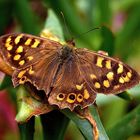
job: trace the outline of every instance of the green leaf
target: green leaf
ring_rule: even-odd
[[[1,90],[11,87],[12,83],[11,76],[6,75],[3,80],[1,84],[0,85],[0,90]]]
[[[115,38],[113,34],[110,29],[105,26],[102,26],[101,30],[102,38],[102,43],[99,49],[104,51],[108,52],[110,56],[113,56],[115,48],[114,46],[115,44],[114,45]]]
[[[120,140],[125,140],[130,136],[137,132],[139,130],[140,126],[140,105],[136,107],[133,111],[129,113],[125,116],[119,121],[108,130],[108,133],[110,140],[117,140],[122,139]]]
[[[41,118],[43,129],[44,140],[63,140],[65,135],[65,131],[66,132],[69,121],[69,119],[63,114],[59,111],[57,110],[55,110],[47,114],[41,115]]]
[[[62,111],[67,117],[73,121],[82,133],[85,138],[85,139],[89,140],[93,140],[92,129],[91,125],[89,121],[85,119],[81,119],[79,116],[78,117],[76,113],[72,112],[69,110],[62,110]],[[96,121],[99,132],[99,140],[109,140],[109,139],[103,127],[99,117],[98,112],[95,107],[90,107],[90,110],[93,117]]]
[[[14,10],[15,10],[14,12],[16,16],[17,20],[18,18],[18,23],[19,21],[23,32],[34,34],[39,34],[39,33],[41,29],[41,27],[38,21],[39,21],[38,17],[33,12],[30,5],[29,6],[29,2],[26,0],[15,0],[14,6],[15,6]]]
[[[116,95],[121,98],[129,101],[132,100],[132,95],[129,94],[128,91],[125,91],[122,93]]]
[[[90,29],[92,28],[90,27],[88,27],[87,24],[86,25],[78,15],[77,11],[76,10],[72,4],[70,0],[56,0],[58,1],[54,0],[45,0],[43,1],[47,4],[49,3],[55,12],[60,18],[61,19],[63,19],[60,13],[61,12],[63,12],[66,22],[67,26],[68,24],[68,29],[71,31],[70,34],[66,32],[66,34],[67,40],[73,39],[72,38],[74,33],[75,35],[73,36],[77,36],[89,30]],[[82,36],[80,37],[82,42],[86,44],[84,45],[87,45],[87,47],[92,48],[94,47],[93,44],[94,46],[92,33],[91,31],[90,36]],[[66,31],[65,27],[64,28],[64,31]],[[63,24],[63,26],[64,26],[66,25]],[[62,22],[63,23],[64,23],[64,21]],[[71,33],[72,31],[72,35]]]
[[[53,35],[57,36],[61,41],[64,41],[64,38],[62,29],[59,21],[55,14],[52,10],[48,10],[48,17],[45,23],[44,29],[45,31],[45,29],[50,31]]]
[[[21,140],[34,140],[34,132],[35,120],[33,116],[28,122],[24,124],[20,124],[19,127]]]
[[[8,26],[11,21],[13,12],[13,1],[9,0],[0,0],[0,19],[1,17],[0,24],[0,34],[3,34],[5,32],[5,28]]]
[[[110,5],[109,7],[110,1],[108,0],[98,0],[97,2],[99,6],[100,16],[100,21],[101,19],[100,23],[102,24],[107,23],[109,23],[109,22],[111,18],[111,10]]]
[[[20,87],[18,91],[17,90],[18,102],[18,112],[16,116],[16,121],[22,123],[26,122],[33,116],[37,116],[41,114],[44,114],[51,111],[52,109],[47,103],[43,103],[37,100],[32,97],[31,96],[29,92],[28,94],[28,90],[27,92],[24,87]]]
[[[132,40],[133,37],[135,41],[135,38],[134,37],[137,31],[139,30],[140,26],[139,27],[140,23],[140,3],[138,3],[132,10],[128,16],[128,18],[126,22],[123,27],[122,31],[117,35],[116,42],[117,53],[121,55],[123,59],[124,59],[128,58],[128,54],[129,56],[133,51],[135,49],[132,49],[132,44],[130,43],[134,42]]]

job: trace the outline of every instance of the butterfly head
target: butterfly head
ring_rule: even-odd
[[[74,39],[69,40],[67,41],[67,45],[72,48],[76,47],[75,46],[75,42]]]

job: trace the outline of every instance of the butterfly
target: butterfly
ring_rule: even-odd
[[[67,108],[72,110],[77,106],[81,106],[82,109],[94,103],[98,93],[109,94],[116,94],[124,91],[136,85],[140,82],[140,77],[138,73],[133,69],[129,66],[118,60],[108,56],[106,53],[95,52],[84,48],[76,48],[72,42],[68,42],[64,44],[56,41],[51,40],[47,38],[39,37],[27,34],[22,33],[20,34],[11,34],[5,35],[0,37],[0,52],[4,59],[14,70],[12,77],[14,87],[24,83],[29,82],[35,86],[39,90],[44,90],[49,102],[52,105],[57,105],[60,109]]]

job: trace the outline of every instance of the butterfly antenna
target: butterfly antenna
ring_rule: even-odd
[[[66,31],[70,37],[70,38],[74,38],[71,36],[72,34],[67,25],[63,12],[62,11],[60,12],[64,22],[64,24]]]
[[[90,32],[94,30],[101,29],[101,27],[97,27],[93,28],[79,35],[74,36],[74,39],[76,39]]]

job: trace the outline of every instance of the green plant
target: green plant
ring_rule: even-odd
[[[89,8],[86,12],[85,18],[89,19],[87,20],[83,29],[82,20],[76,14],[76,4],[72,7],[71,1],[44,1],[45,4],[49,4],[58,15],[59,15],[60,8],[63,11],[68,25],[74,34],[80,34],[88,30],[89,26],[91,28],[94,22],[94,26],[104,24],[101,30],[89,33],[84,36],[82,36],[76,40],[80,47],[85,47],[96,50],[103,50],[108,52],[111,56],[118,55],[127,62],[130,58],[132,62],[138,58],[140,53],[139,48],[135,47],[139,44],[139,30],[138,32],[140,19],[139,12],[139,2],[136,1],[132,2],[122,3],[121,8],[127,10],[124,12],[130,13],[126,16],[128,16],[127,21],[121,31],[114,35],[108,26],[111,26],[111,20],[113,13],[109,5],[110,1],[100,1],[95,4],[91,1],[85,2]],[[108,135],[110,139],[125,139],[132,135],[136,134],[140,128],[139,123],[139,106],[137,105],[139,102],[139,86],[127,92],[129,93],[120,94],[120,97],[128,101],[127,103],[120,100],[116,97],[120,101],[114,101],[114,99],[108,97],[109,101],[103,98],[97,98],[97,102],[108,104],[108,107],[105,108],[104,114],[102,119],[107,130],[107,135],[102,125],[96,108],[92,106],[90,109],[92,114],[96,121],[98,126],[100,139],[108,139]],[[74,113],[67,110],[63,110],[59,111],[54,111],[45,115],[41,115],[40,119],[32,117],[26,124],[19,125],[21,137],[21,139],[33,139],[36,124],[42,126],[42,132],[40,132],[40,138],[42,135],[42,139],[63,139],[66,132],[65,132],[69,122],[71,120],[73,121],[82,133],[85,139],[92,139],[92,128],[89,122],[80,118]],[[27,1],[23,0],[23,1],[14,0],[13,3],[9,1],[10,2],[2,0],[0,4],[5,6],[7,9],[8,5],[10,11],[7,17],[3,14],[2,15],[3,22],[0,27],[1,27],[1,33],[3,32],[6,25],[8,25],[9,21],[13,14],[15,14],[18,22],[19,22],[24,32],[35,34],[39,34],[41,30],[43,23],[41,23],[40,19],[35,17],[34,13],[31,9]],[[42,105],[37,100],[31,99],[32,103],[31,105],[27,102],[22,100],[21,98],[25,97],[30,98],[30,93],[27,93],[23,86],[18,89],[13,89],[9,77],[5,77],[5,78],[1,85],[1,89],[7,89],[11,94],[13,99],[16,104],[15,95],[20,99],[19,111],[16,118],[18,122],[24,122],[30,117],[38,114],[34,113],[35,109],[33,105],[36,107],[40,107],[44,111]],[[53,19],[54,15],[49,13],[45,26],[46,29],[53,29],[53,33],[58,35],[63,41],[64,39],[63,34],[61,30],[61,26],[63,26],[63,23],[59,24]],[[127,112],[128,107],[128,103],[133,95],[134,101],[137,102],[135,110],[131,112],[132,113]],[[11,3],[16,7],[13,11],[10,3]],[[97,10],[98,15],[95,15],[93,11]],[[116,10],[119,5],[116,1]],[[51,119],[53,116],[54,120],[52,122]],[[49,123],[45,122],[48,118]],[[1,12],[2,11],[6,10],[1,8]],[[110,115],[107,116],[109,111]],[[131,41],[135,42],[132,44]],[[92,15],[88,13],[93,13]],[[133,49],[131,47],[133,44]],[[118,133],[116,136],[116,131]],[[118,130],[123,130],[121,131],[117,131]],[[127,48],[123,46],[127,46]],[[133,94],[136,92],[137,94]],[[138,68],[139,70],[139,63]]]

